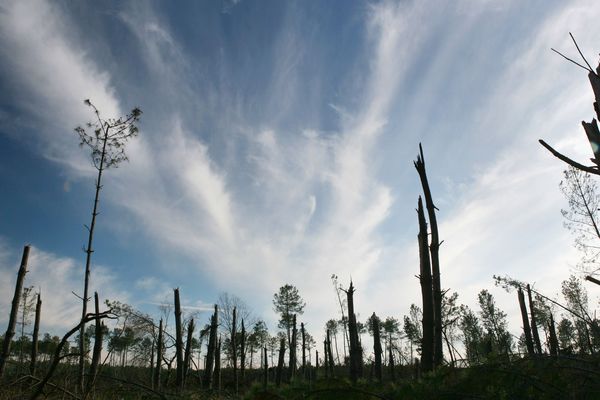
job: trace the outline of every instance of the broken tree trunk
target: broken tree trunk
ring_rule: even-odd
[[[161,317],[159,324],[159,329],[157,342],[156,359],[156,364],[154,372],[153,381],[153,388],[160,392],[161,388],[161,383],[160,379],[162,363],[163,349],[163,321]]]
[[[549,328],[549,340],[550,354],[553,356],[558,356],[559,354],[559,345],[555,328],[554,319],[553,320],[553,316],[550,312],[550,321],[548,322]]]
[[[536,321],[535,310],[532,298],[531,289],[529,283],[527,286],[528,299],[530,311],[531,321],[531,326],[534,343],[537,354],[542,354],[542,349]]]
[[[217,391],[221,392],[221,338],[219,337],[216,347],[215,352],[215,357],[214,378],[216,384],[217,390]]]
[[[357,380],[362,376],[362,351],[360,347],[358,336],[358,330],[356,321],[356,317],[354,312],[353,295],[355,291],[351,280],[348,290],[346,291],[348,308],[350,349],[350,377],[353,384],[356,384]]]
[[[242,386],[244,383],[245,376],[246,350],[246,333],[245,328],[244,321],[242,318],[241,324],[241,328],[240,349],[240,373],[242,382]],[[252,358],[252,353],[251,356]],[[252,359],[251,362],[252,364]]]
[[[431,269],[427,239],[427,224],[425,219],[422,200],[419,195],[417,214],[418,212],[419,230],[418,236],[420,265],[420,281],[422,296],[423,313],[422,326],[422,352],[421,356],[422,370],[427,373],[433,369],[434,329],[433,325],[434,321],[433,298]]]
[[[35,377],[38,348],[39,327],[40,323],[41,309],[42,304],[40,292],[37,295],[37,300],[35,312],[35,319],[33,332],[32,337],[31,357],[30,362],[30,375]]]
[[[380,334],[380,328],[379,319],[374,312],[371,318],[372,324],[371,330],[372,329],[374,341],[374,368],[375,376],[378,382],[382,383],[382,350]]]
[[[264,346],[263,351],[263,363],[264,361],[263,368],[263,390],[266,391],[268,382],[268,365],[267,348],[268,347]]]
[[[15,333],[15,329],[24,280],[27,272],[27,265],[31,246],[27,245],[24,248],[20,267],[18,271],[14,294],[6,333],[5,333],[3,342],[2,351],[0,355],[0,379],[3,375],[6,362],[10,354],[10,346]]]
[[[192,317],[188,324],[187,333],[187,337],[184,356],[183,369],[183,380],[182,387],[185,388],[187,378],[191,363],[192,347],[192,340],[195,327],[194,320]]]
[[[436,367],[443,363],[442,315],[442,298],[439,259],[439,246],[440,246],[435,206],[432,199],[432,196],[427,177],[423,152],[421,144],[419,144],[419,155],[414,163],[420,178],[425,198],[431,231],[431,241],[429,247],[431,255],[432,286],[433,290],[433,315],[434,319],[433,346],[433,366]]]
[[[237,311],[235,306],[233,309],[232,316],[231,339],[230,337],[231,351],[232,362],[233,372],[233,376],[235,393],[238,394],[238,382],[237,359],[237,348],[236,339]]]
[[[218,315],[218,307],[215,303],[214,309],[214,313],[211,319],[211,325],[209,333],[209,339],[206,359],[206,363],[203,380],[204,382],[204,387],[209,389],[213,389],[213,370],[215,362],[214,362],[217,343]]]
[[[182,332],[181,309],[179,291],[177,287],[174,291],[174,305],[176,337],[175,338],[176,366],[176,387],[179,392],[183,389],[183,371],[184,367],[183,362],[183,343]]]
[[[306,349],[305,332],[304,323],[301,323],[301,330],[302,350],[302,372],[303,378],[306,378]]]
[[[327,351],[329,359],[328,360],[329,372],[331,377],[333,378],[334,376],[334,360],[332,350],[332,346],[331,339],[330,330],[327,330]]]
[[[529,320],[523,292],[520,287],[517,292],[518,294],[518,299],[520,307],[523,324],[523,328],[524,332],[526,345],[529,356],[534,356],[534,348]]]
[[[283,369],[284,364],[285,346],[285,339],[281,338],[280,341],[280,346],[278,358],[278,363],[276,373],[276,386],[278,387],[281,385]]]

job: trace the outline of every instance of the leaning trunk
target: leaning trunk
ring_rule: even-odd
[[[423,310],[422,329],[422,371],[427,372],[433,369],[434,330],[433,323],[434,319],[433,310],[432,283],[431,269],[427,241],[427,229],[421,197],[418,198],[418,210],[419,232],[418,236],[420,263],[420,282],[421,286]]]
[[[15,329],[24,280],[27,272],[27,266],[30,249],[30,245],[24,246],[20,268],[18,271],[17,277],[10,315],[7,330],[5,334],[2,348],[2,352],[0,355],[0,379],[3,375],[6,362],[10,354],[10,346],[15,333]]]
[[[39,326],[40,322],[41,310],[42,303],[40,294],[38,292],[35,314],[34,331],[33,329],[32,340],[31,354],[30,367],[30,375],[35,376],[38,348]]]

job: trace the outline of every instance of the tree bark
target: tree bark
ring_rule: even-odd
[[[209,389],[213,389],[213,369],[215,362],[214,362],[217,343],[218,315],[218,307],[215,303],[214,309],[214,313],[211,319],[211,326],[209,334],[208,351],[207,349],[206,364],[204,374],[204,386]]]
[[[34,327],[32,337],[31,357],[30,362],[30,375],[35,377],[38,349],[39,325],[40,325],[41,309],[42,304],[41,297],[40,293],[38,293],[36,306]]]
[[[433,346],[433,366],[436,367],[443,363],[442,315],[442,299],[439,258],[439,246],[440,246],[435,206],[432,199],[432,196],[427,177],[423,151],[420,143],[419,148],[420,153],[414,165],[418,172],[422,184],[431,230],[431,241],[429,247],[431,255],[432,284],[433,292],[433,315],[434,319]]]
[[[12,340],[15,334],[15,329],[22,292],[24,279],[27,272],[27,267],[30,249],[30,245],[25,245],[22,256],[21,264],[19,268],[14,292],[7,330],[5,334],[2,348],[2,352],[0,355],[0,379],[3,375],[6,362],[10,355],[10,348]]]
[[[349,325],[350,353],[350,377],[353,384],[356,384],[358,378],[362,377],[362,351],[360,347],[358,336],[358,332],[355,313],[354,312],[353,295],[355,291],[351,280],[348,290],[346,292],[347,296]]]
[[[554,319],[552,314],[550,314],[549,329],[549,334],[550,354],[553,356],[558,356],[559,354],[559,345],[555,329]]]
[[[372,327],[374,342],[374,368],[375,376],[378,382],[382,383],[382,350],[380,334],[380,329],[379,320],[374,312],[371,319],[372,323]]]
[[[181,311],[179,290],[177,287],[174,291],[174,305],[176,337],[175,336],[176,368],[176,387],[179,392],[183,389],[184,362],[183,364],[183,345],[182,330]]]
[[[193,318],[188,323],[186,344],[185,349],[183,367],[183,381],[182,386],[185,390],[186,381],[190,367],[191,359],[192,350],[191,352],[193,334],[194,332],[195,326]]]
[[[263,390],[266,391],[268,382],[268,365],[267,348],[268,347],[264,346],[263,351],[263,359],[264,363],[263,368]]]
[[[232,317],[231,337],[230,341],[231,347],[231,352],[233,372],[234,385],[235,393],[238,394],[238,382],[237,359],[237,351],[236,336],[237,312],[236,307],[233,308]]]
[[[220,393],[221,389],[221,338],[219,337],[215,351],[215,361],[214,374],[214,378],[217,388],[217,389]]]
[[[431,268],[427,243],[427,229],[421,197],[419,195],[417,213],[418,211],[419,231],[418,235],[420,264],[420,279],[422,298],[423,311],[422,328],[423,333],[422,340],[422,347],[421,362],[423,371],[428,372],[433,369],[434,329],[434,316],[433,301]]]
[[[333,378],[335,374],[334,373],[334,360],[332,351],[331,338],[330,332],[331,331],[327,330],[327,350],[329,358],[328,360],[329,372],[331,377]]]
[[[242,318],[241,324],[241,328],[240,349],[240,373],[242,382],[242,386],[244,383],[245,373],[246,353],[245,355],[246,349],[246,333],[245,328],[244,321]],[[251,354],[251,360],[252,358],[252,352]]]
[[[525,303],[523,291],[519,287],[518,292],[518,299],[520,307],[523,324],[523,328],[524,332],[526,345],[529,356],[533,356],[535,354],[534,349],[530,324],[529,325],[529,320]]]
[[[289,377],[290,381],[295,378],[296,366],[297,356],[296,358],[297,340],[296,313],[292,317],[292,334],[291,338],[292,340],[290,344],[289,368]]]
[[[301,323],[301,330],[302,350],[302,374],[305,379],[306,377],[306,349],[305,332],[304,323]]]
[[[159,329],[157,342],[156,359],[156,363],[154,373],[153,382],[154,380],[153,388],[160,392],[161,388],[161,383],[160,379],[162,363],[163,347],[163,321],[161,318],[159,324]]]
[[[92,356],[92,361],[90,367],[89,378],[87,384],[86,395],[83,397],[86,397],[93,389],[98,371],[101,356],[103,336],[102,323],[98,316],[100,315],[99,306],[99,299],[98,294],[96,291],[94,295],[95,313],[96,316],[95,321],[95,331],[94,346]]]
[[[284,364],[285,346],[285,340],[282,338],[280,341],[280,346],[278,358],[278,363],[276,373],[276,386],[278,387],[281,385],[283,369]]]

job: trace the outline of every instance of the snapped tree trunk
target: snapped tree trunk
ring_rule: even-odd
[[[520,307],[523,324],[523,328],[524,332],[526,345],[528,353],[531,357],[535,354],[534,349],[529,319],[527,314],[527,310],[522,289],[518,288],[518,299]]]
[[[395,380],[395,366],[393,354],[393,346],[390,340],[389,353],[389,357],[390,377],[392,382],[396,381]]]
[[[214,309],[214,313],[211,319],[211,325],[209,333],[209,339],[206,360],[206,364],[204,374],[204,386],[209,389],[213,389],[213,370],[215,362],[215,355],[217,343],[218,315],[218,307],[215,303]]]
[[[86,395],[90,393],[93,389],[96,379],[100,362],[102,347],[103,336],[102,323],[98,316],[100,315],[99,306],[99,297],[97,291],[94,294],[95,316],[96,315],[95,321],[94,342],[94,346],[92,356],[92,361],[90,367],[89,374],[89,378],[87,384]]]
[[[360,347],[358,336],[358,332],[355,313],[354,312],[353,295],[355,291],[351,280],[348,290],[346,291],[347,297],[349,325],[348,327],[349,331],[350,347],[349,351],[350,355],[350,377],[353,384],[356,384],[357,380],[362,376],[362,351]]]
[[[296,360],[297,338],[296,313],[292,317],[292,333],[290,346],[289,367],[289,377],[290,381],[295,378],[296,366]]]
[[[305,379],[306,377],[306,349],[305,332],[304,323],[301,323],[301,330],[302,350],[302,374]]]
[[[215,351],[215,357],[214,378],[217,389],[220,393],[221,389],[221,338],[219,337]]]
[[[42,305],[41,296],[38,292],[35,313],[35,319],[33,332],[32,337],[31,355],[30,364],[30,375],[35,376],[38,350],[39,324],[40,326],[41,308]]]
[[[329,365],[328,358],[328,353],[327,346],[328,348],[327,340],[324,340],[323,344],[324,346],[324,355],[323,364],[325,372],[325,378],[328,379],[329,377],[329,372],[328,363]]]
[[[190,367],[192,351],[191,346],[192,348],[192,342],[195,326],[193,318],[188,323],[187,333],[187,337],[184,356],[183,369],[183,380],[182,387],[185,388],[187,378]]]
[[[429,247],[431,255],[432,286],[433,290],[433,321],[434,325],[433,340],[433,366],[437,367],[443,363],[442,314],[442,299],[439,258],[439,246],[440,246],[435,206],[432,199],[432,196],[427,177],[423,152],[421,144],[419,144],[419,155],[414,163],[420,178],[424,194],[431,230],[431,241]],[[427,234],[424,239],[427,240]]]
[[[237,356],[236,332],[237,316],[236,307],[233,308],[232,318],[231,337],[230,341],[231,347],[231,352],[233,372],[233,376],[235,393],[239,392],[238,391]]]
[[[176,335],[175,340],[176,364],[176,387],[179,392],[183,389],[183,372],[184,368],[183,357],[183,345],[182,330],[181,311],[179,290],[177,287],[174,291],[174,302],[175,324]]]
[[[531,321],[531,326],[534,343],[537,354],[542,354],[542,350],[541,343],[537,327],[535,312],[534,304],[533,303],[530,285],[528,283],[527,287],[528,299],[530,311]]]
[[[159,327],[157,343],[156,356],[156,363],[154,372],[153,383],[153,388],[160,392],[161,390],[161,382],[160,380],[162,363],[163,349],[163,321],[161,317],[159,324]]]
[[[419,229],[418,238],[419,246],[420,268],[420,280],[422,296],[423,313],[422,324],[422,347],[421,362],[423,371],[428,372],[433,369],[434,329],[434,317],[431,268],[427,243],[427,224],[425,219],[422,200],[419,195],[417,214],[418,212]]]
[[[2,351],[0,355],[0,379],[3,375],[6,362],[10,355],[10,348],[12,340],[15,334],[15,329],[24,281],[27,270],[28,259],[30,250],[30,245],[25,245],[22,256],[21,264],[18,271],[9,319],[7,330],[4,336]]]
[[[327,330],[327,350],[329,358],[328,360],[329,372],[331,377],[333,378],[334,376],[334,360],[332,350],[332,348],[330,330]]]
[[[382,350],[380,334],[380,330],[379,319],[374,312],[371,319],[372,323],[372,328],[374,344],[374,370],[375,376],[378,382],[382,383]]]
[[[277,387],[279,387],[281,383],[284,364],[285,346],[285,339],[282,338],[280,341],[280,346],[278,359],[278,363],[276,373],[276,383]]]

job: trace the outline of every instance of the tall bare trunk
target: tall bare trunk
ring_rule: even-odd
[[[520,307],[523,324],[523,328],[524,332],[526,345],[528,353],[531,356],[535,355],[530,325],[523,293],[522,288],[518,288],[518,299]]]
[[[295,378],[296,367],[296,363],[297,337],[296,314],[292,315],[292,333],[290,346],[289,367],[289,379],[292,380]]]
[[[431,230],[431,241],[429,247],[431,255],[432,284],[433,292],[433,321],[434,325],[433,340],[433,366],[440,366],[443,362],[442,316],[442,299],[439,258],[439,246],[440,246],[435,206],[432,199],[432,196],[427,177],[424,157],[421,144],[419,144],[419,155],[414,165],[418,172],[421,182],[424,194]]]
[[[267,348],[266,345],[263,349],[263,359],[264,363],[263,368],[263,390],[266,391],[268,382],[268,361],[267,352]]]
[[[330,376],[333,378],[334,376],[334,360],[332,350],[332,348],[330,330],[327,330],[327,353],[329,358],[328,359],[328,364]]]
[[[179,290],[177,287],[174,291],[174,305],[176,337],[175,338],[176,364],[176,385],[178,392],[183,388],[183,376],[184,372],[183,353],[183,345],[182,330],[181,311]]]
[[[85,319],[87,312],[88,295],[91,264],[91,258],[94,251],[92,246],[95,226],[98,213],[99,195],[102,187],[101,183],[103,171],[105,166],[106,150],[109,131],[108,126],[104,126],[103,143],[101,154],[100,163],[98,167],[98,172],[95,189],[95,194],[91,222],[88,231],[88,243],[85,250],[86,254],[86,260],[84,280],[84,288],[82,300],[82,308],[81,319],[82,323],[80,327],[79,340],[79,353],[78,376],[78,386],[80,393],[84,393],[85,383],[85,357],[86,353],[85,344]]]
[[[235,306],[233,309],[232,319],[231,336],[230,342],[231,346],[231,354],[232,360],[233,374],[235,393],[239,392],[238,391],[238,382],[237,359],[237,346],[236,339],[237,311]]]
[[[156,362],[153,379],[153,385],[154,389],[160,392],[161,388],[161,382],[160,378],[162,365],[163,345],[163,320],[161,319],[159,323],[159,329],[157,343],[156,358]]]
[[[214,378],[217,390],[221,392],[221,338],[219,337],[216,347],[215,351],[215,355],[214,362],[215,360],[214,373]]]
[[[419,232],[418,236],[420,263],[420,282],[421,286],[423,310],[422,329],[422,370],[425,372],[431,371],[433,367],[434,329],[433,325],[434,317],[432,290],[432,281],[431,270],[427,240],[427,229],[421,197],[419,195],[418,204],[418,210]],[[389,347],[391,348],[391,342]]]
[[[7,330],[4,336],[2,351],[0,355],[0,379],[3,375],[6,362],[10,354],[10,348],[12,340],[15,334],[15,329],[21,297],[23,289],[23,284],[27,270],[27,266],[30,249],[30,245],[26,245],[24,248],[20,267],[18,271],[16,283],[12,303]]]
[[[245,374],[246,352],[246,333],[245,328],[244,321],[242,318],[241,324],[241,328],[240,349],[240,373],[242,382],[242,386],[244,383]],[[252,352],[251,354],[251,359],[252,359]],[[251,364],[252,364],[252,360],[251,360]]]
[[[550,354],[553,356],[558,356],[559,354],[559,345],[555,329],[554,319],[552,314],[550,314],[550,320],[548,324],[549,326],[549,334]]]
[[[305,379],[306,377],[306,349],[305,332],[304,323],[301,323],[301,330],[302,350],[302,374]]]
[[[40,293],[38,293],[35,314],[35,319],[33,332],[32,337],[31,357],[30,362],[30,375],[35,376],[38,350],[38,344],[39,330],[41,311],[42,302]]]
[[[211,325],[209,333],[209,337],[205,368],[203,382],[204,380],[204,386],[209,389],[213,389],[213,372],[215,356],[217,344],[218,315],[218,307],[215,303],[214,309],[214,313],[211,319]]]

